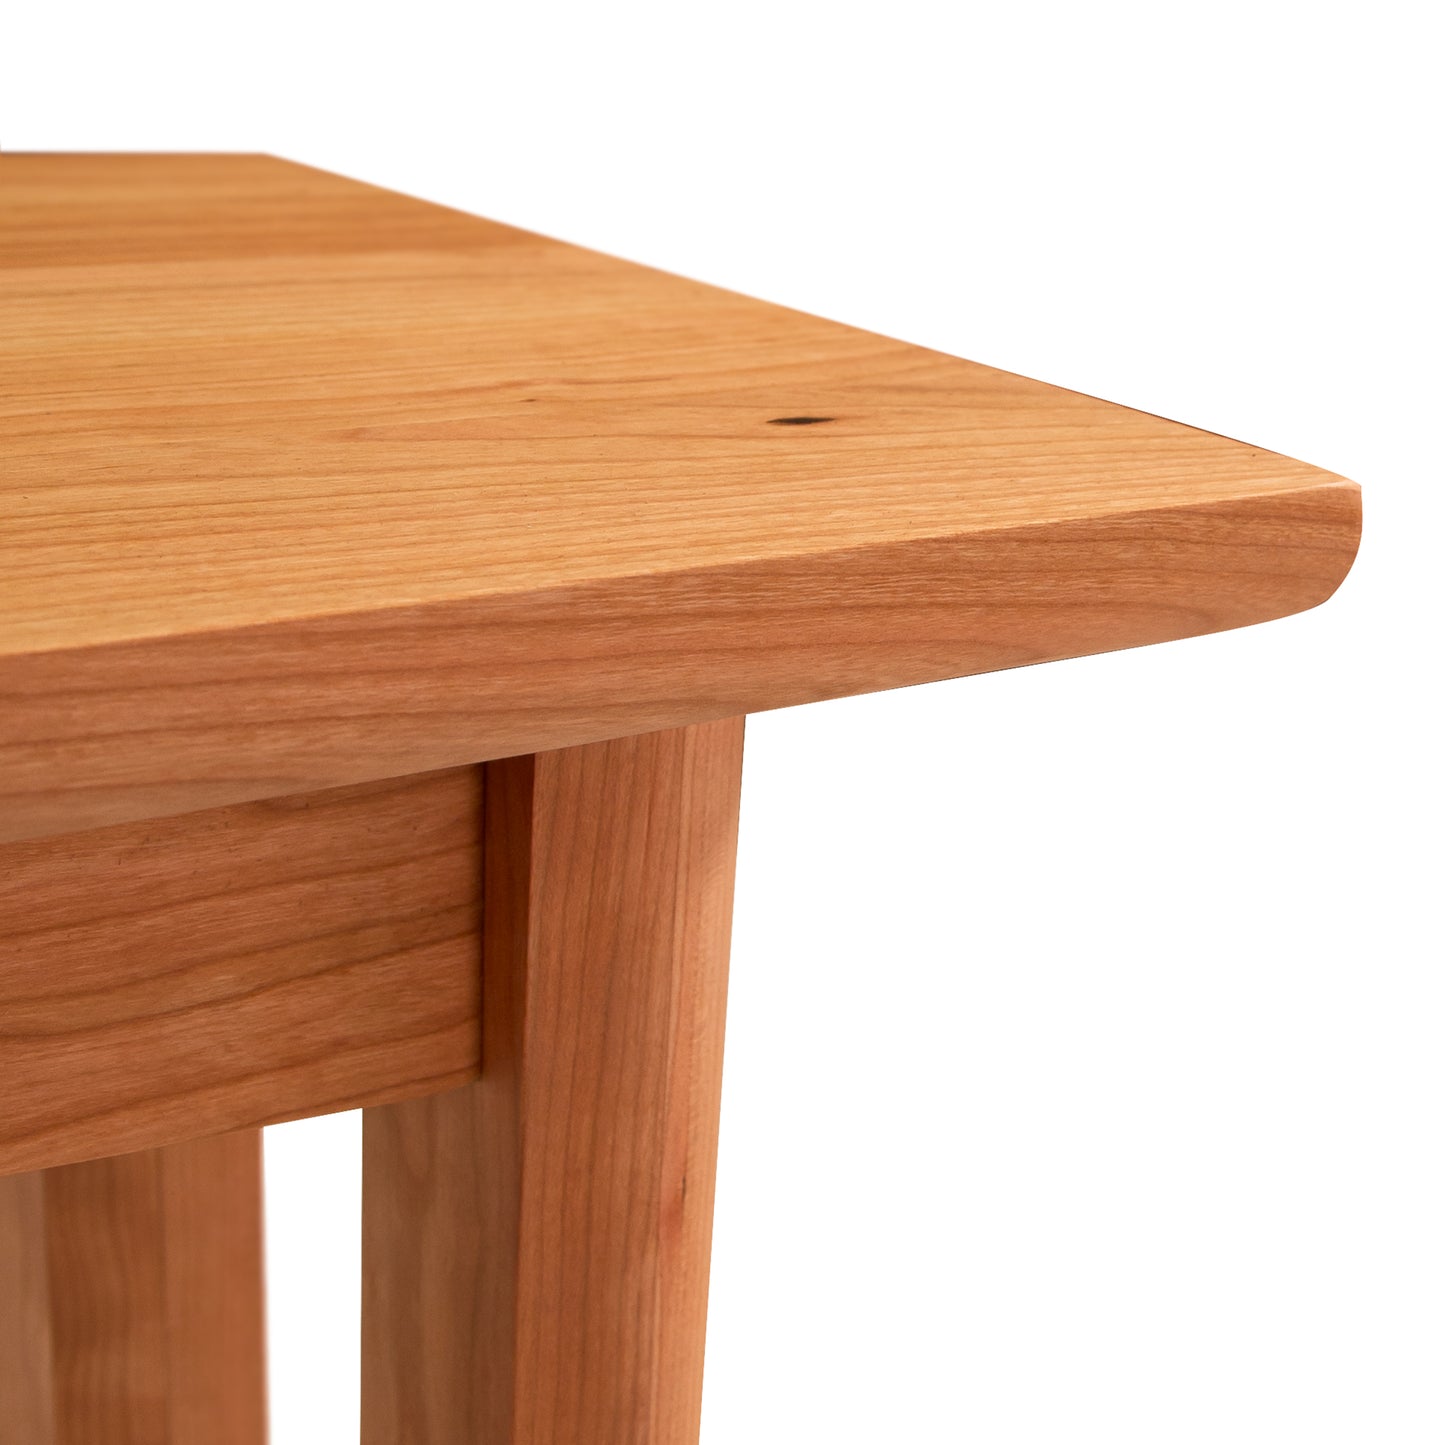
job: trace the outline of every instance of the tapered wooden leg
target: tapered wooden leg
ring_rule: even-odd
[[[262,1445],[266,1437],[262,1268],[260,1131],[246,1132],[0,1179],[0,1445]]]
[[[692,1445],[698,1432],[742,730],[738,719],[488,764],[484,781],[483,1058],[481,1082],[456,1092],[367,1111],[364,1130],[363,1445]]]

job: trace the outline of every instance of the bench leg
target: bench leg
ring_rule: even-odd
[[[742,730],[738,719],[487,764],[484,781],[483,1058],[481,1082],[455,1092],[367,1111],[364,1130],[362,1445],[693,1445],[698,1432]]]
[[[254,1130],[0,1179],[0,1445],[263,1445],[266,1437],[260,1131]]]

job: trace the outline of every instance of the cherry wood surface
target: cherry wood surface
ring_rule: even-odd
[[[841,695],[1211,631],[1276,617],[1323,601],[1348,569],[1359,531],[1356,488],[1317,468],[1191,428],[264,156],[0,155],[0,838],[38,835],[457,765]]]
[[[442,1089],[476,1077],[479,1066],[480,773],[470,768],[0,846],[0,1174],[118,1153],[205,1134]]]
[[[251,1131],[0,1179],[0,1445],[264,1445],[266,1435],[260,1132]]]
[[[45,1201],[42,1174],[37,1173],[0,1178],[0,1445],[53,1445],[55,1432],[53,1354],[49,1317],[49,1281],[45,1247]]]
[[[363,1445],[559,1445],[688,1445],[698,1431],[742,731],[741,718],[489,764],[485,776],[484,1065],[481,1081],[459,1091],[366,1111],[364,1131]]]
[[[692,1445],[698,1425],[742,720],[746,712],[1249,625],[1321,603],[1347,573],[1360,535],[1359,489],[1337,476],[1246,444],[262,155],[2,155],[0,166],[0,1445],[259,1445],[263,1432],[258,1124],[365,1104],[364,1445]]]

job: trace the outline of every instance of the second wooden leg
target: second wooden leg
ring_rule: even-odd
[[[368,1111],[365,1123],[362,1445],[692,1445],[698,1431],[742,731],[739,719],[489,764],[485,776],[482,1082],[453,1093]]]
[[[260,1131],[249,1131],[0,1179],[0,1445],[265,1445],[266,1419],[262,1260]]]

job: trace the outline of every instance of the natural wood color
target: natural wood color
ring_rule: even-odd
[[[256,1129],[172,1146],[162,1150],[162,1196],[166,1225],[166,1312],[170,1363],[169,1416],[172,1440],[191,1445],[261,1445],[267,1438],[262,1159],[262,1132]]]
[[[20,1303],[31,1337],[0,1353],[0,1445],[264,1445],[266,1436],[260,1132],[255,1130],[0,1180],[0,1260],[21,1261],[27,1276]],[[0,1295],[0,1316],[10,1315],[11,1301]]]
[[[1357,490],[1328,473],[1221,437],[261,156],[1,156],[0,165],[0,510],[5,518],[5,604],[0,619],[0,837],[28,836],[459,764],[807,701],[1239,626],[1315,605],[1348,570],[1359,531]]]
[[[366,1111],[364,1148],[363,1445],[558,1445],[687,1445],[697,1439],[743,721],[738,719],[490,764],[485,776],[484,1069],[480,1083],[454,1093]]]
[[[0,1173],[48,1166],[271,1121],[440,1090],[476,1077],[479,1067],[480,772],[464,769],[0,847]]]
[[[49,1321],[49,1287],[44,1246],[44,1175],[34,1173],[0,1179],[0,1445],[55,1445],[54,1422],[53,1359]]]

